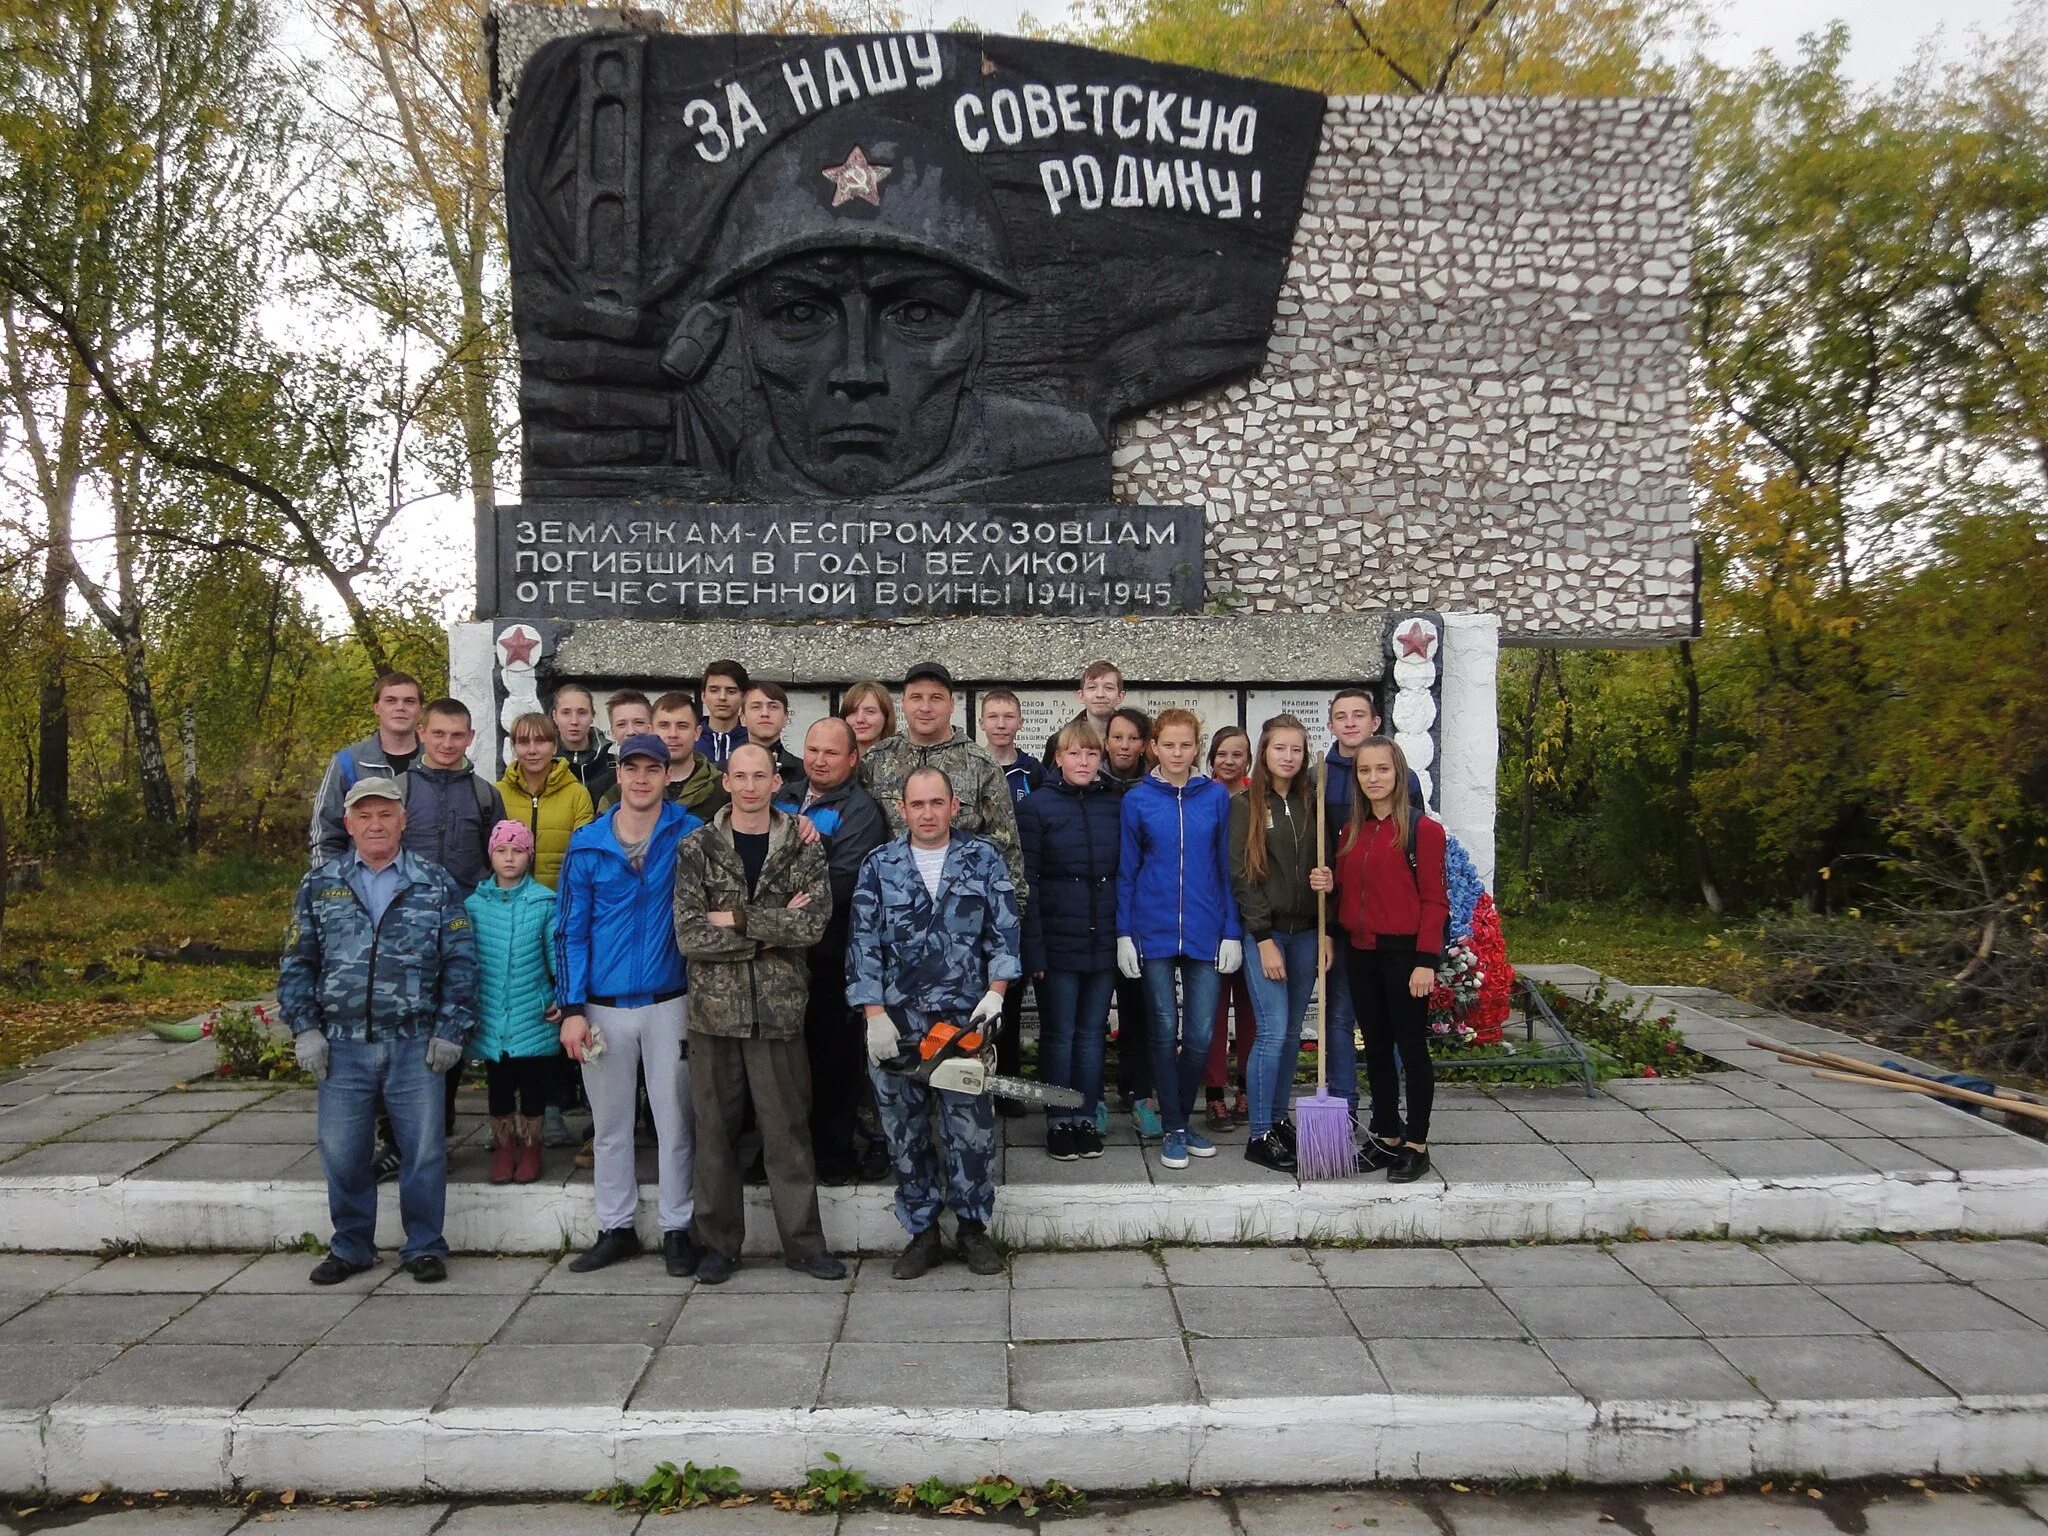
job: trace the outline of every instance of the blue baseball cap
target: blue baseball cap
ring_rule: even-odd
[[[671,755],[665,741],[653,732],[637,733],[627,739],[617,748],[616,759],[621,764],[634,757],[648,758],[664,765],[671,761]]]

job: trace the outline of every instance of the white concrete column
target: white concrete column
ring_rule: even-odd
[[[469,707],[477,734],[470,753],[472,767],[495,780],[502,769],[500,724],[495,693],[496,655],[491,622],[458,622],[448,626],[449,693]]]
[[[1497,671],[1500,625],[1498,615],[1446,613],[1443,657],[1439,759],[1441,818],[1468,851],[1488,889],[1493,889],[1495,866],[1495,827],[1498,754]]]

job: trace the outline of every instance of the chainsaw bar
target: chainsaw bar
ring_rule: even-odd
[[[1052,1107],[1075,1108],[1082,1106],[1083,1097],[1076,1089],[1045,1084],[1018,1078],[989,1074],[985,1081],[985,1092],[1019,1101]]]

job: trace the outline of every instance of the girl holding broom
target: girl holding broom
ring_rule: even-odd
[[[1348,819],[1337,835],[1333,866],[1312,872],[1312,889],[1335,893],[1336,922],[1347,942],[1341,947],[1364,1045],[1371,1104],[1369,1131],[1357,1158],[1360,1171],[1386,1168],[1390,1183],[1412,1183],[1429,1169],[1428,1134],[1434,1087],[1427,1010],[1449,916],[1443,827],[1411,799],[1408,764],[1395,741],[1375,734],[1362,742],[1354,758],[1355,788]],[[1405,1078],[1405,1117],[1400,1099]]]
[[[1288,1114],[1302,1024],[1315,993],[1319,961],[1329,954],[1309,876],[1319,862],[1313,782],[1307,770],[1307,732],[1297,717],[1282,713],[1264,724],[1248,789],[1231,800],[1231,880],[1248,945],[1242,974],[1248,980],[1256,1030],[1246,1074],[1249,1091],[1248,1162],[1288,1173],[1296,1168],[1295,1129]]]

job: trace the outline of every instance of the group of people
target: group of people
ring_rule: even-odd
[[[1079,678],[1079,710],[1035,758],[1016,745],[1024,714],[1014,691],[979,694],[979,742],[954,725],[956,681],[938,661],[912,666],[899,691],[860,682],[790,750],[786,691],[719,660],[687,691],[610,693],[602,732],[592,692],[572,682],[510,725],[511,760],[496,783],[471,769],[469,711],[398,672],[377,679],[374,734],[336,753],[320,787],[278,993],[301,1063],[318,1082],[319,1142],[335,1233],[312,1281],[334,1284],[375,1262],[376,1183],[396,1176],[407,1270],[427,1284],[446,1277],[445,1166],[461,1062],[479,1060],[487,1086],[494,1184],[538,1179],[543,1145],[573,1143],[564,1112],[587,1104],[598,1237],[570,1266],[585,1272],[641,1255],[635,1131],[653,1124],[662,1256],[669,1273],[718,1285],[740,1265],[748,1163],[768,1183],[785,1265],[822,1280],[845,1274],[823,1239],[818,1186],[890,1173],[907,1242],[892,1273],[913,1280],[946,1258],[939,1213],[953,1211],[959,1258],[977,1274],[1001,1268],[992,1238],[997,1101],[928,1084],[920,1068],[952,1027],[986,1036],[996,1072],[1017,1076],[1025,986],[1038,997],[1038,1078],[1080,1102],[1047,1111],[1046,1152],[1059,1161],[1101,1156],[1109,1123],[1104,1078],[1113,1004],[1122,1101],[1166,1170],[1217,1153],[1208,1131],[1245,1119],[1247,1160],[1283,1172],[1296,1166],[1290,1104],[1307,1015],[1323,977],[1331,1088],[1357,1108],[1355,1037],[1363,1037],[1369,1108],[1358,1167],[1406,1183],[1426,1171],[1432,1078],[1426,1010],[1448,921],[1444,835],[1364,688],[1334,695],[1327,757],[1314,765],[1303,721],[1276,715],[1253,742],[1233,724],[1204,739],[1193,712],[1129,708],[1116,665],[1097,661]],[[1226,1021],[1234,1010],[1240,1095],[1232,1112]]]

